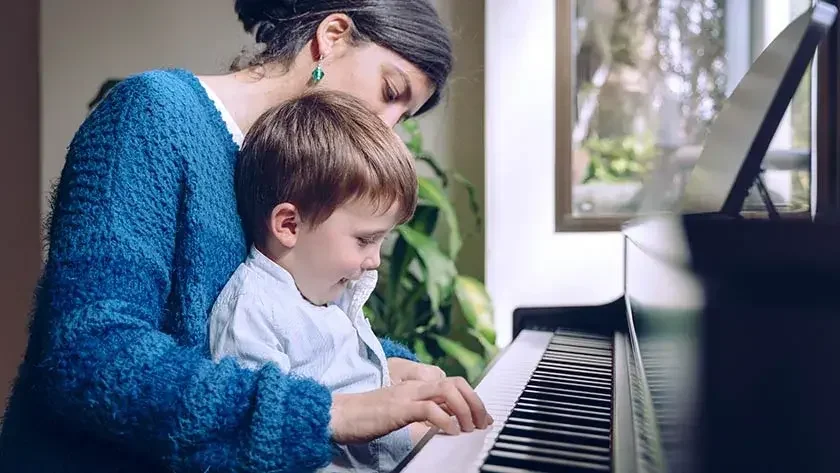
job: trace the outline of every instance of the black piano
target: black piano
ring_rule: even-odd
[[[804,218],[785,218],[776,213],[761,180],[761,161],[810,59],[838,16],[836,7],[820,2],[796,20],[760,55],[717,117],[703,151],[675,208],[665,194],[673,175],[660,174],[647,184],[642,215],[624,226],[624,296],[603,306],[519,308],[514,312],[514,341],[498,356],[476,388],[497,420],[492,429],[450,437],[431,431],[396,471],[408,472],[653,472],[840,472],[840,224]],[[765,197],[769,218],[743,218],[741,210],[747,193],[755,187]]]

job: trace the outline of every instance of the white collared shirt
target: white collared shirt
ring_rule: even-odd
[[[247,260],[239,266],[218,297],[211,312],[209,332],[211,353],[215,362],[226,356],[234,356],[242,367],[257,369],[267,362],[274,362],[285,372],[309,377],[324,385],[333,392],[352,393],[364,392],[390,385],[386,358],[382,347],[363,314],[362,307],[376,286],[377,272],[366,271],[359,280],[349,282],[346,290],[336,303],[316,307],[301,295],[290,273],[252,247]]]

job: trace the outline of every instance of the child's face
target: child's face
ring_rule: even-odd
[[[396,224],[397,205],[393,206],[384,213],[373,205],[363,201],[354,201],[340,207],[325,221],[314,229],[305,224],[301,226],[294,249],[295,271],[294,277],[300,291],[310,302],[320,305],[338,299],[349,281],[360,278],[364,271],[375,269],[380,265],[380,251],[383,240]]]

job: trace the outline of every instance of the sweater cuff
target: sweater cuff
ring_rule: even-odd
[[[329,427],[332,398],[328,388],[310,379],[287,375],[270,363],[260,370],[257,391],[257,400],[252,421],[252,444],[246,460],[248,467],[245,471],[312,471],[328,465],[333,455]]]
[[[405,346],[386,337],[382,337],[380,340],[386,358],[394,357],[408,359],[408,360],[418,362],[418,358]]]

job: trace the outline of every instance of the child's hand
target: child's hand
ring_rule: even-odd
[[[445,371],[435,366],[415,362],[400,358],[389,358],[387,361],[392,384],[399,384],[410,380],[430,382],[440,380],[446,377]]]

